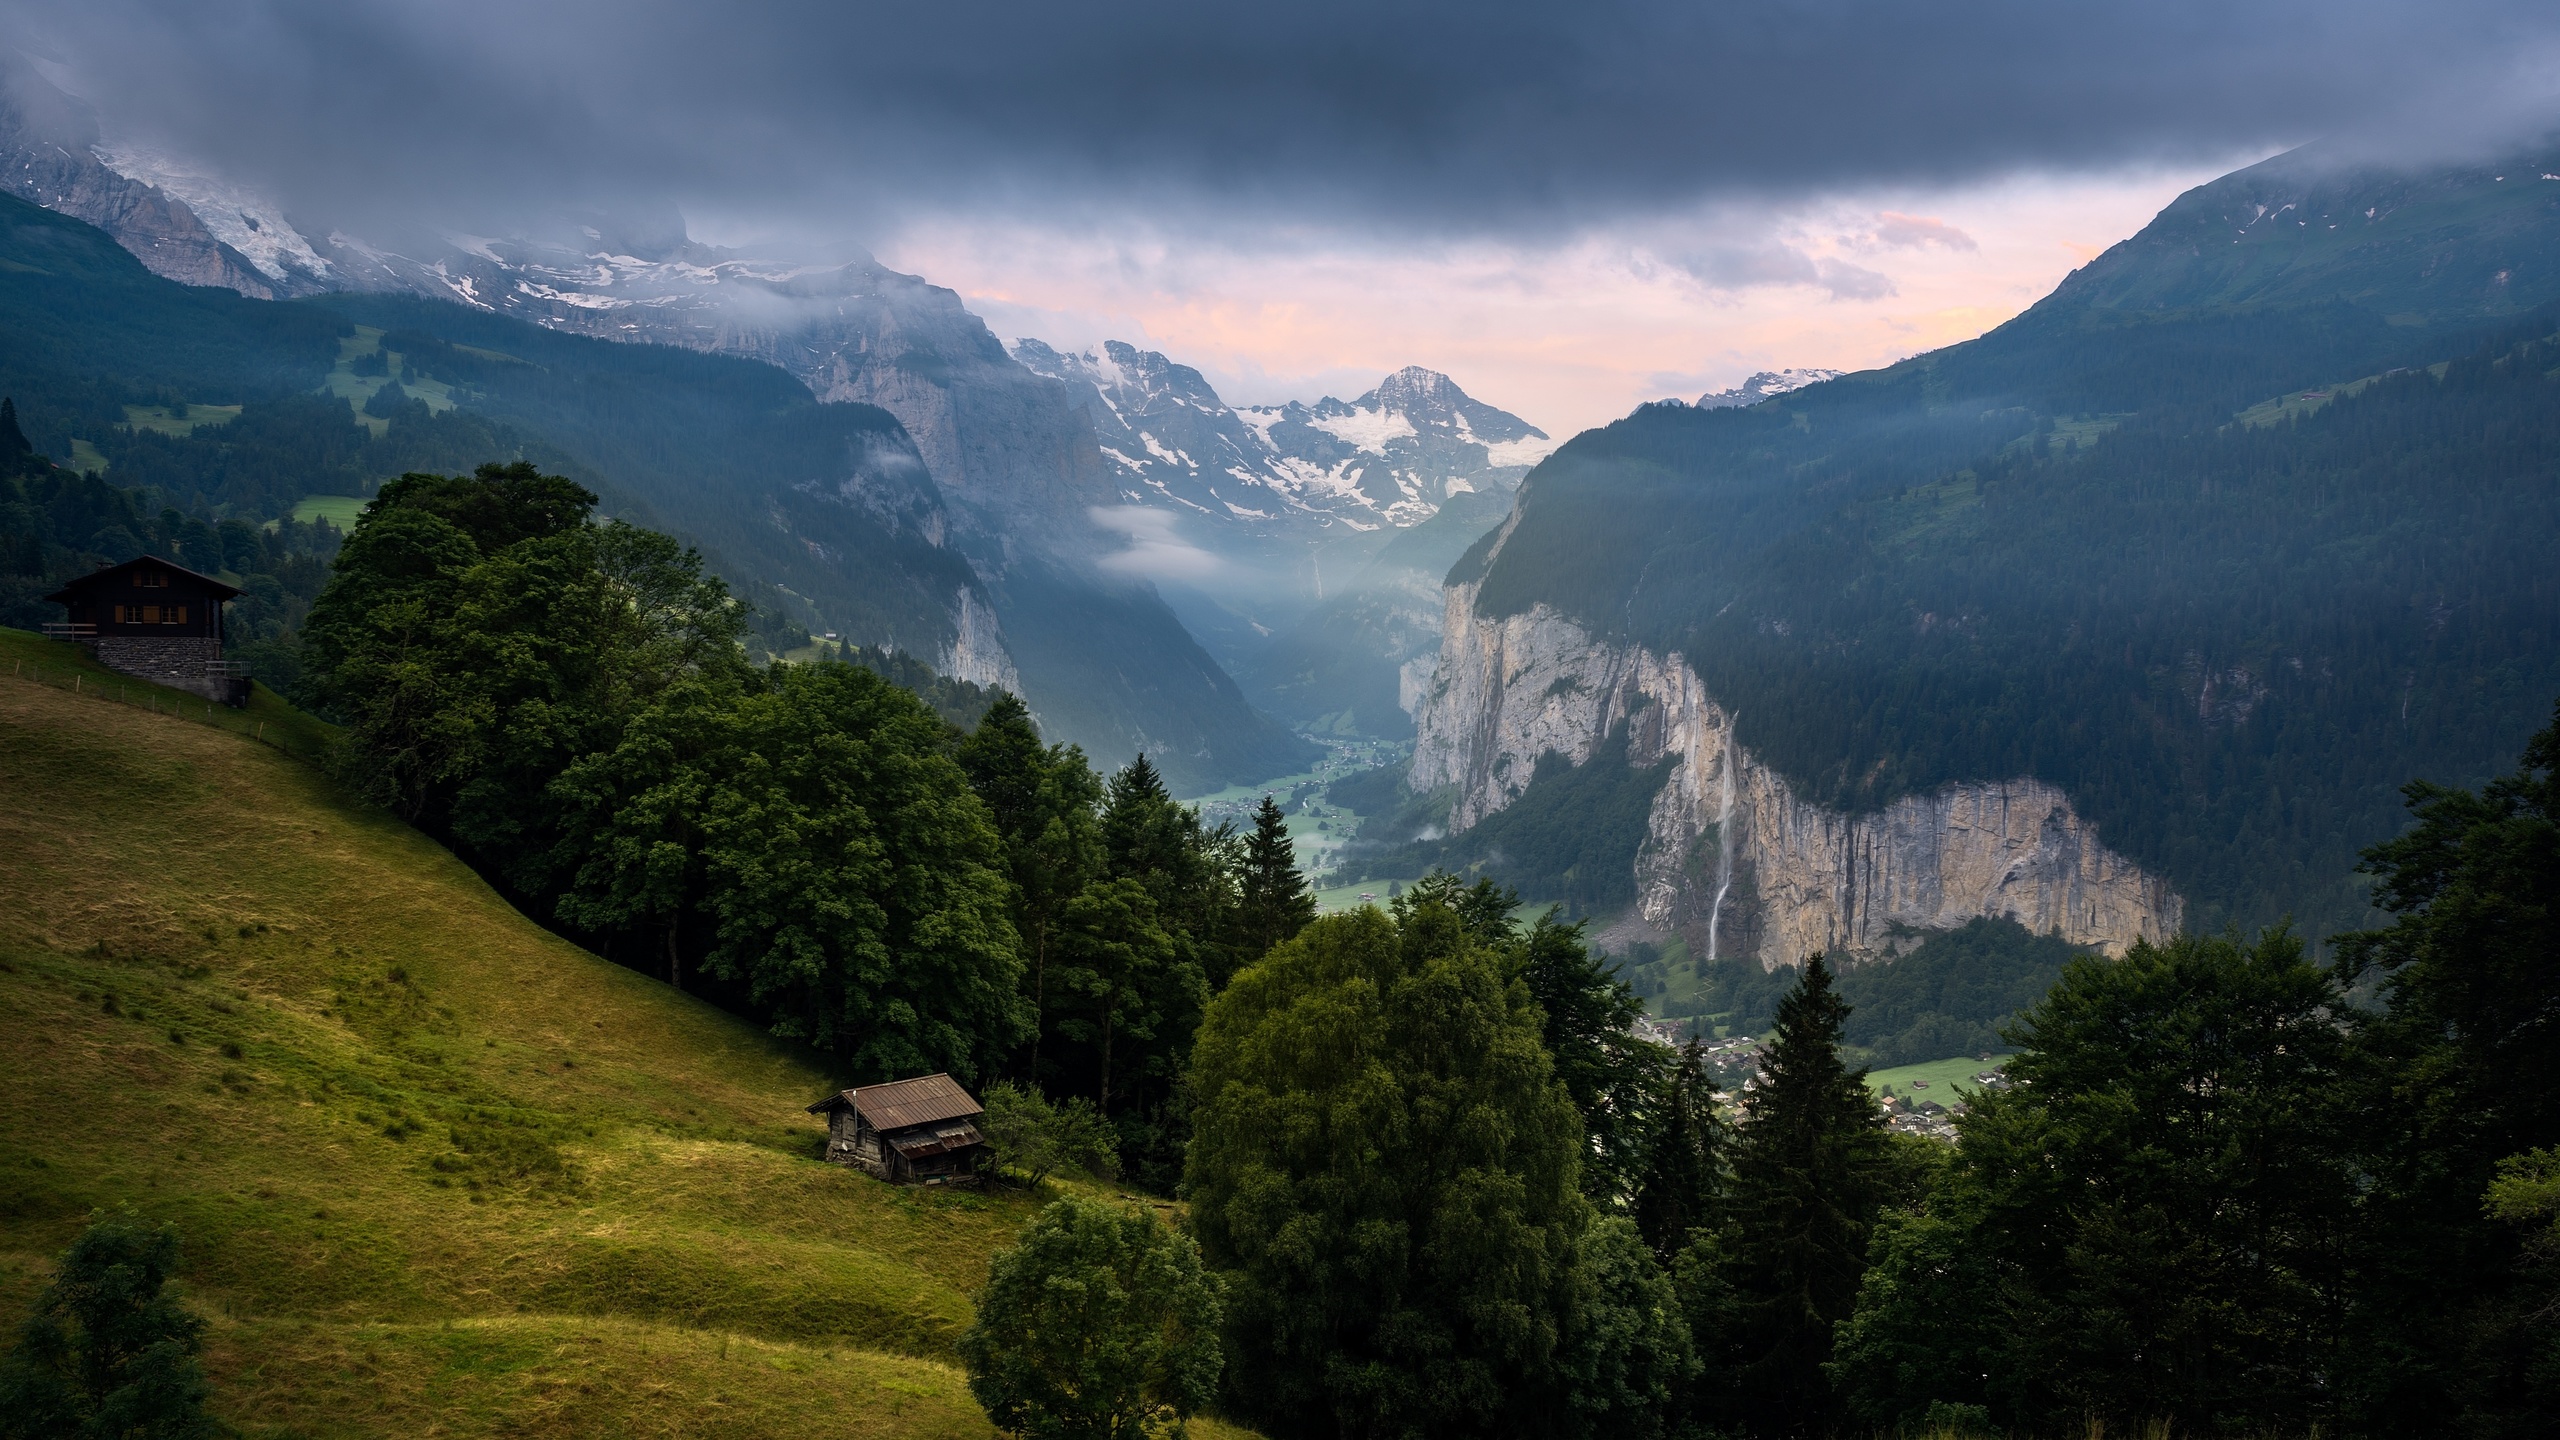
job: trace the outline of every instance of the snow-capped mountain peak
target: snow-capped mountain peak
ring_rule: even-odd
[[[1706,409],[1747,407],[1786,393],[1837,378],[1845,372],[1817,367],[1758,372],[1736,387],[1703,395],[1695,402],[1696,408]]]
[[[1445,375],[1418,366],[1399,370],[1353,402],[1334,398],[1272,406],[1228,407],[1198,370],[1120,341],[1069,354],[1036,339],[1021,339],[1008,349],[1030,371],[1065,382],[1084,402],[1122,498],[1137,503],[1162,501],[1259,530],[1307,522],[1366,530],[1419,523],[1453,495],[1488,489],[1507,490],[1553,446],[1542,431],[1515,416],[1472,399]]]
[[[270,201],[156,153],[128,146],[100,144],[93,153],[116,174],[155,188],[184,204],[216,239],[232,248],[271,281],[325,283],[333,279],[331,266]]]

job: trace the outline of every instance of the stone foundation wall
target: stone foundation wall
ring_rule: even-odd
[[[106,636],[86,642],[100,663],[121,673],[198,695],[212,702],[235,706],[246,703],[248,681],[210,672],[208,667],[223,658],[220,640],[202,637],[168,637]]]

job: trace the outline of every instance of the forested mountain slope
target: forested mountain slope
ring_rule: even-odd
[[[2185,896],[2188,928],[2270,921],[2291,910],[2325,932],[2364,913],[2354,854],[2395,826],[2400,779],[2476,782],[2515,749],[2560,685],[2560,589],[2547,558],[2560,538],[2560,317],[2541,307],[2560,297],[2560,190],[2551,156],[2413,178],[2326,167],[2305,153],[2194,191],[2018,319],[1978,341],[1736,410],[1656,406],[1570,442],[1527,480],[1512,520],[1457,564],[1443,651],[1544,614],[1602,646],[1684,663],[1704,690],[1699,716],[1806,803],[1858,816],[1961,782],[2036,781],[2056,788],[2104,845]],[[1525,758],[1463,753],[1492,717],[1450,711],[1416,767],[1427,784],[1476,777],[1452,803],[1461,824],[1506,804],[1532,779]],[[1717,846],[1713,776],[1677,836],[1658,807],[1651,841],[1662,911],[1705,925]],[[1558,694],[1498,701],[1513,707],[1589,705],[1578,761],[1628,712]],[[1742,874],[1726,923],[1752,923],[1754,876]]]
[[[588,481],[618,513],[679,528],[760,603],[787,620],[937,654],[955,644],[958,592],[972,583],[965,563],[931,543],[932,490],[893,482],[920,473],[896,420],[869,406],[821,406],[787,376],[752,362],[562,336],[445,306],[379,297],[332,297],[331,305],[269,303],[159,279],[92,226],[0,197],[0,377],[37,449],[63,459],[93,455],[117,484],[151,486],[182,506],[214,506],[253,521],[278,517],[306,493],[368,494],[372,483],[407,470],[461,470],[490,459],[530,458]]]
[[[954,518],[899,421],[870,404],[820,403],[794,378],[760,361],[559,333],[508,318],[408,296],[339,294],[280,304],[162,280],[88,224],[0,195],[0,393],[13,396],[37,450],[222,517],[269,521],[312,492],[362,496],[383,479],[411,470],[463,471],[485,461],[525,458],[595,489],[611,513],[682,535],[782,630],[834,631],[850,641],[917,654],[962,680],[1021,687],[1058,731],[1110,761],[1146,748],[1187,785],[1287,771],[1303,758],[1303,744],[1254,710],[1151,592],[1035,555],[983,581],[954,536]],[[1018,607],[1035,610],[1045,648],[1028,675],[1016,670],[997,615]]]

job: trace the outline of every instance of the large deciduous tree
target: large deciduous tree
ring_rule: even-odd
[[[410,475],[385,486],[349,540],[306,629],[313,696],[349,723],[348,770],[376,796],[454,846],[530,906],[679,985],[692,958],[722,998],[758,1014],[778,1033],[833,1050],[854,1075],[877,1077],[933,1069],[986,1075],[1031,1035],[1007,872],[1033,870],[1006,850],[929,708],[869,670],[842,665],[749,667],[742,648],[743,613],[696,555],[662,534],[592,519],[593,494],[519,462],[462,476]]]
[[[837,1051],[860,1073],[892,1075],[946,1069],[967,1077],[989,1072],[1030,1031],[996,835],[942,743],[941,722],[912,695],[857,666],[781,668],[765,690],[740,702],[729,766],[703,820],[711,943],[706,968],[740,982],[773,1014],[775,1032]]]
[[[720,581],[703,573],[700,558],[665,536],[619,523],[592,524],[593,493],[518,462],[483,466],[471,476],[407,475],[385,485],[339,553],[332,579],[304,624],[304,665],[310,699],[348,723],[347,769],[360,786],[400,814],[452,840],[519,895],[548,896],[562,883],[559,808],[548,787],[579,758],[611,748],[634,716],[681,683],[735,689],[751,679],[738,646],[744,618]]]
[[[1578,1191],[1580,1123],[1540,1043],[1541,1016],[1524,983],[1445,900],[1427,892],[1389,916],[1374,909],[1320,919],[1241,973],[1211,1006],[1194,1054],[1195,1128],[1185,1177],[1204,1254],[1231,1277],[1231,1352],[1253,1358],[1231,1377],[1237,1404],[1274,1436],[1475,1436],[1535,1423],[1544,1414],[1577,1283],[1576,1242],[1590,1214]]]

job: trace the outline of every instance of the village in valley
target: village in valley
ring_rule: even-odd
[[[1984,1053],[1971,1059],[1897,1067],[1865,1076],[1892,1132],[1952,1142],[1956,1137],[1954,1121],[1964,1112],[1973,1094],[2007,1089],[2013,1082],[2004,1074],[2005,1057]],[[1699,1034],[1699,1020],[1670,1021],[1639,1014],[1628,1029],[1638,1039],[1673,1048],[1696,1042],[1717,1089],[1718,1106],[1729,1123],[1740,1119],[1744,1100],[1763,1080],[1764,1040],[1744,1034],[1713,1039]]]

